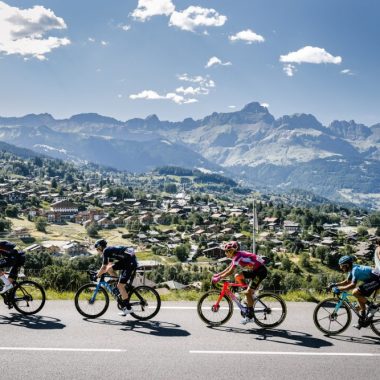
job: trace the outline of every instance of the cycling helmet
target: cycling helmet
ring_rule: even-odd
[[[97,250],[98,247],[100,247],[104,249],[107,245],[107,241],[104,239],[99,239],[95,242],[94,246]]]
[[[237,253],[235,252],[239,251],[240,247],[239,243],[236,241],[230,241],[225,244],[223,248],[225,252],[226,251],[232,251],[233,253]]]
[[[352,256],[347,255],[340,257],[338,264],[339,262],[339,265],[349,264],[353,263],[354,260]]]

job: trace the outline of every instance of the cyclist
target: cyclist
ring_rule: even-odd
[[[14,243],[7,241],[0,241],[0,256],[3,256],[0,259],[0,278],[4,284],[3,288],[0,292],[0,294],[4,294],[13,288],[13,283],[17,278],[20,267],[25,263],[25,257],[24,252],[15,249],[16,245]],[[5,274],[3,268],[7,268],[5,267],[10,267],[8,278]]]
[[[374,256],[375,267],[379,270],[380,270],[380,236],[376,241],[376,247],[375,251]]]
[[[108,273],[113,276],[117,277],[115,270],[120,270],[119,281],[118,279],[117,287],[120,292],[123,304],[122,312],[118,314],[125,316],[133,312],[133,311],[128,301],[128,294],[125,287],[133,272],[138,267],[134,249],[123,246],[107,246],[107,241],[104,239],[100,239],[95,242],[95,247],[98,252],[102,254],[102,265],[97,274],[98,278],[102,276],[103,274]]]
[[[223,250],[225,251],[225,255],[232,260],[231,264],[223,271],[214,275],[212,281],[215,283],[226,277],[230,276],[238,266],[242,268],[241,272],[235,274],[235,278],[236,282],[245,285],[247,279],[248,286],[245,292],[247,300],[248,313],[241,322],[243,324],[249,323],[253,315],[253,296],[260,283],[267,277],[267,271],[264,259],[256,254],[245,251],[240,251],[240,244],[236,241],[230,241],[224,245]]]
[[[354,289],[352,293],[359,301],[361,315],[355,327],[359,329],[365,325],[365,322],[367,297],[371,295],[373,291],[380,289],[380,272],[378,269],[374,269],[368,266],[354,264],[354,257],[346,255],[339,258],[339,266],[344,273],[349,273],[347,279],[341,282],[329,285],[329,287],[333,289],[334,293],[338,294],[342,291],[346,291],[352,289]],[[357,286],[358,281],[362,281],[361,285]]]

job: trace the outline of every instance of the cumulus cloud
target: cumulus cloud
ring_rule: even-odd
[[[228,108],[233,109],[237,108],[236,107],[236,105],[229,105]]]
[[[132,17],[139,21],[143,22],[150,19],[151,17],[159,15],[164,15],[169,16],[175,11],[175,7],[171,0],[139,0],[137,8],[132,12]]]
[[[256,42],[260,43],[265,41],[264,37],[256,33],[250,29],[249,29],[238,32],[236,35],[229,36],[229,40],[234,42],[235,41],[243,41],[249,44]]]
[[[165,95],[161,95],[156,92],[156,91],[149,90],[145,90],[137,94],[133,94],[128,97],[133,100],[139,99],[154,100],[168,100],[172,101],[177,104],[188,104],[193,103],[198,101],[197,99],[191,98],[186,98],[183,96],[172,92],[168,93]]]
[[[280,61],[286,63],[297,63],[299,64],[304,63],[308,63],[319,64],[324,63],[339,64],[342,62],[342,58],[339,56],[334,56],[329,53],[323,48],[309,46],[305,46],[297,51],[288,53],[287,55],[280,55]]]
[[[227,17],[218,13],[215,9],[204,8],[197,6],[191,6],[186,9],[182,11],[173,11],[170,17],[169,26],[179,27],[182,30],[194,32],[196,28],[203,27],[216,27],[223,26],[227,20]]]
[[[269,104],[264,102],[259,104],[263,107],[268,108],[269,108]]]
[[[215,65],[219,65],[226,66],[232,65],[232,63],[228,61],[229,62],[222,62],[218,57],[214,56],[215,57],[211,57],[205,66],[205,68],[209,68]]]
[[[186,87],[182,86],[177,88],[174,92],[169,92],[162,95],[152,90],[144,90],[137,94],[132,94],[128,97],[133,100],[139,99],[154,100],[168,100],[172,101],[177,104],[189,104],[194,103],[199,101],[195,97],[203,95],[208,95],[211,88],[215,87],[215,82],[208,77],[196,76],[191,76],[186,73],[184,74],[177,75],[177,80],[193,83],[196,85]]]
[[[129,31],[131,28],[131,26],[127,24],[120,24],[119,27],[121,29],[124,31]]]
[[[4,2],[0,0],[0,51],[7,55],[18,54],[27,58],[34,57],[40,60],[46,60],[46,54],[51,52],[53,49],[70,44],[70,40],[66,38],[60,38],[51,36],[47,37],[44,35],[53,30],[60,30],[68,28],[63,19],[55,15],[53,11],[42,6],[37,6],[27,9],[22,9],[10,6]]]

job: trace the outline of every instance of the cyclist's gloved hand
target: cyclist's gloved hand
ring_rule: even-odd
[[[333,293],[337,295],[340,294],[341,291],[337,288],[339,287],[333,287],[332,289]]]
[[[92,273],[90,276],[91,281],[97,282],[98,280],[97,274],[96,273]]]
[[[330,283],[329,285],[328,283],[327,290],[327,291],[331,291],[333,288],[337,286],[336,283]]]
[[[212,278],[212,283],[216,283],[220,281],[221,277],[218,275],[214,275]]]

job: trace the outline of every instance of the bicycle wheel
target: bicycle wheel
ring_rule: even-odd
[[[376,335],[380,336],[380,311],[377,311],[374,316],[373,318],[373,322],[370,325],[370,326],[372,330]]]
[[[281,324],[284,320],[287,314],[287,310],[286,305],[283,299],[278,295],[271,293],[263,293],[258,295],[254,301],[253,308],[253,316],[255,323],[259,326],[263,328],[272,328],[277,326]]]
[[[223,297],[218,305],[216,303],[220,295],[220,291],[212,290],[202,295],[202,296],[199,300],[197,306],[197,311],[200,318],[207,324],[211,326],[217,326],[221,325],[225,323],[231,318],[233,311],[233,306],[232,302],[230,298],[226,296]]]
[[[40,311],[43,307],[46,299],[45,292],[42,286],[37,283],[33,281],[20,281],[15,287],[13,291],[12,298],[13,296],[12,303],[17,311],[24,315],[30,315],[35,314]]]
[[[159,312],[161,305],[161,300],[159,295],[156,290],[148,286],[143,285],[137,287],[133,289],[131,295],[130,293],[129,301],[133,311],[131,314],[133,317],[139,320],[148,320],[152,318]]]
[[[351,312],[348,306],[345,302],[341,304],[341,306],[337,311],[336,309],[339,299],[335,298],[329,298],[320,302],[316,307],[313,314],[313,320],[316,327],[322,332],[328,335],[335,335],[340,333],[347,329],[351,321],[352,317]]]
[[[97,290],[97,285],[92,283],[87,284],[79,288],[75,295],[75,306],[78,312],[82,315],[88,318],[97,318],[105,313],[109,305],[109,297],[105,289],[101,287]]]

